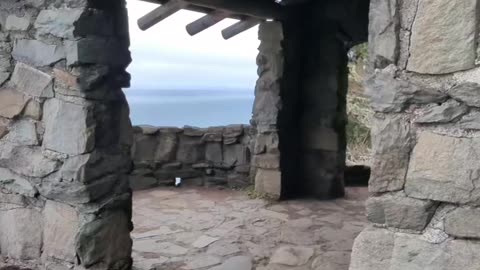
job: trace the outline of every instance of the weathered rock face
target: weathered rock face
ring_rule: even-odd
[[[452,269],[476,269],[480,267],[480,260],[474,254],[480,251],[480,233],[478,208],[480,204],[479,180],[480,148],[480,89],[478,77],[478,41],[476,36],[479,30],[478,1],[416,0],[412,1],[371,1],[370,50],[373,73],[366,83],[375,113],[372,131],[373,161],[369,190],[373,193],[367,204],[367,217],[375,225],[363,231],[355,241],[350,270]]]
[[[479,179],[478,174],[480,169],[478,161],[480,145],[480,138],[454,138],[435,134],[427,132],[423,132],[419,134],[418,142],[412,153],[405,187],[405,191],[408,196],[421,199],[430,199],[444,202],[478,204],[480,203],[480,190],[477,188]]]
[[[182,178],[182,185],[226,185],[237,188],[251,185],[250,173],[251,159],[250,155],[253,151],[255,132],[252,127],[240,125],[230,125],[232,126],[203,128],[189,127],[181,128],[143,126],[135,127],[134,142],[132,149],[132,159],[134,163],[134,169],[130,177],[130,185],[134,190],[145,189],[165,185],[173,185],[176,177]],[[278,169],[278,160],[276,166]]]
[[[354,246],[350,270],[381,270],[388,269],[393,270],[412,269],[416,270],[425,269],[439,269],[443,270],[456,269],[465,269],[472,270],[477,269],[480,264],[480,260],[475,254],[480,251],[480,243],[476,241],[450,239],[438,244],[433,244],[424,240],[421,235],[413,235],[402,233],[394,233],[384,229],[367,229],[359,235]]]
[[[129,188],[127,174],[130,169],[131,126],[128,117],[127,105],[118,78],[125,77],[125,69],[130,57],[128,51],[128,37],[119,26],[114,27],[111,23],[124,21],[126,14],[125,2],[121,0],[110,1],[106,11],[92,1],[81,0],[69,1],[20,0],[0,2],[0,225],[0,256],[10,260],[25,260],[47,269],[128,269],[131,265],[131,242],[129,233],[131,229],[131,192]],[[94,40],[107,40],[116,46],[115,50],[100,46],[94,47],[96,55],[112,57],[111,61],[102,60],[102,65],[91,65],[91,55],[86,55],[83,39]],[[74,52],[67,45],[77,45]]]
[[[416,14],[411,32],[410,57],[408,63],[407,70],[415,72],[429,74],[444,74],[472,68],[475,66],[476,51],[475,44],[475,36],[477,24],[477,0],[446,0],[432,1],[418,1]]]
[[[394,115],[393,117],[389,115],[378,115],[374,119],[374,124],[372,130],[372,151],[373,153],[371,178],[369,184],[369,190],[372,192],[379,192],[394,191],[402,189],[404,185],[408,166],[408,159],[412,147],[413,141],[411,129],[407,122],[406,116],[402,115]]]

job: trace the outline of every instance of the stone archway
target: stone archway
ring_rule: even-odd
[[[78,268],[105,269],[127,269],[131,267],[131,193],[127,179],[130,163],[131,128],[128,116],[128,107],[121,88],[128,85],[129,75],[124,71],[130,61],[126,10],[124,0],[100,1],[7,0],[0,2],[0,186],[0,251],[11,259],[41,264],[50,269]],[[480,264],[476,255],[480,251],[478,221],[478,131],[480,82],[478,78],[478,0],[414,1],[413,6],[405,1],[374,1],[370,6],[370,55],[375,72],[370,82],[372,104],[377,112],[374,136],[374,167],[370,190],[374,193],[367,206],[369,219],[377,225],[364,231],[356,241],[351,269],[410,269],[416,267],[442,269],[477,269]],[[344,64],[340,56],[331,64],[332,58],[315,49],[318,45],[330,52],[339,52],[338,40],[358,41],[355,19],[351,24],[345,5],[328,1],[292,8],[292,14],[306,15],[309,23],[305,30],[295,18],[283,21],[283,29],[276,23],[266,23],[261,28],[260,78],[258,82],[255,125],[259,131],[254,162],[258,189],[280,197],[285,190],[296,189],[295,176],[312,173],[312,179],[326,180],[310,189],[314,196],[325,198],[340,194],[344,146],[341,98],[326,114],[325,122],[310,117],[319,114],[317,106],[311,106],[312,111],[300,111],[296,102],[304,97],[322,101],[343,97]],[[309,123],[319,123],[319,128],[309,132],[284,132],[310,128]],[[320,92],[309,90],[323,88],[325,81],[334,83]],[[295,156],[301,163],[285,161]],[[339,189],[324,188],[339,184]],[[301,138],[309,144],[300,145]]]

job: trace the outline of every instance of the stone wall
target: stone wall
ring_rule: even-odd
[[[103,5],[101,1],[1,0],[0,5],[0,254],[11,263],[20,260],[34,264],[44,264],[46,269],[128,269],[131,264],[131,195],[126,174],[130,168],[131,130],[128,107],[121,88],[129,85],[129,75],[124,71],[130,61],[128,28],[125,4],[122,0],[109,1]]]
[[[372,195],[367,204],[367,213],[372,226],[361,233],[355,242],[350,270],[419,269],[480,269],[480,176],[480,75],[478,37],[480,28],[479,11],[480,5],[477,0],[396,1],[372,0],[370,14],[370,54],[372,75],[366,83],[375,113],[373,132],[373,166],[369,189]]]
[[[183,128],[140,126],[134,128],[134,143],[132,149],[132,158],[134,165],[130,178],[130,184],[133,190],[144,189],[159,186],[174,186],[176,177],[182,178],[182,185],[191,186],[227,186],[231,188],[243,188],[248,186],[252,183],[250,179],[250,165],[251,155],[254,145],[255,131],[251,126],[231,125],[223,127],[197,128],[188,126]]]

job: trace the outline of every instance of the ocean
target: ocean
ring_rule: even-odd
[[[180,127],[187,125],[201,127],[218,126],[232,124],[249,124],[251,117],[254,97],[253,90],[155,90],[125,89],[125,91],[130,108],[130,116],[133,125],[173,126]]]

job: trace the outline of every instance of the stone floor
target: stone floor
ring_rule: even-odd
[[[300,270],[347,270],[348,268],[353,240],[366,224],[363,206],[368,194],[367,188],[348,188],[346,199],[331,201],[296,200],[281,202],[270,202],[258,199],[249,199],[245,192],[225,190],[191,188],[167,189],[163,188],[136,192],[134,196],[134,219],[135,229],[132,235],[134,242],[133,249],[134,269],[143,270],[157,269],[168,270],[281,270],[285,269]]]

